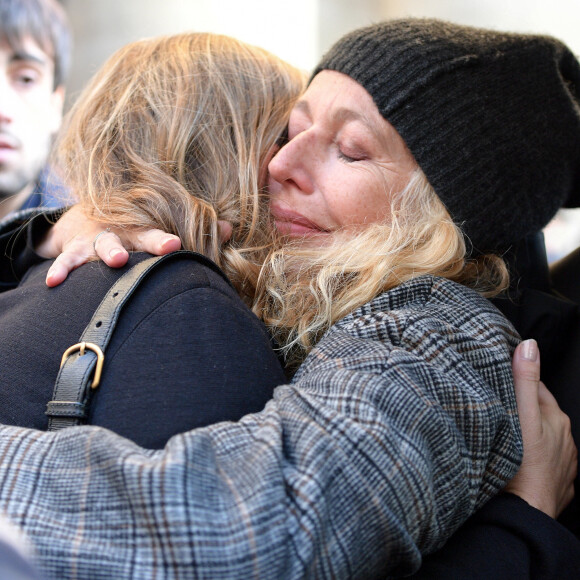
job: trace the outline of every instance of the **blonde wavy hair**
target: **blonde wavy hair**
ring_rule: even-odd
[[[393,194],[385,193],[385,203],[390,203],[390,215],[385,223],[369,224],[355,234],[351,231],[334,232],[330,243],[315,247],[307,242],[291,241],[272,253],[264,266],[260,280],[254,310],[266,323],[282,348],[289,370],[295,369],[323,334],[337,321],[380,294],[409,280],[425,274],[444,277],[459,282],[489,297],[501,292],[509,284],[508,273],[503,259],[493,254],[467,259],[465,241],[460,229],[453,221],[422,171],[418,167],[403,191]]]
[[[122,228],[157,228],[180,236],[184,248],[202,253],[222,267],[242,295],[251,300],[256,279],[270,241],[266,200],[259,188],[265,186],[265,165],[280,136],[285,130],[291,107],[304,88],[305,74],[266,51],[225,36],[206,33],[188,33],[143,40],[129,44],[113,55],[91,81],[67,116],[56,146],[55,163],[64,170],[66,183],[76,195],[86,214],[94,220]],[[218,235],[218,219],[233,224],[231,240],[221,248]]]

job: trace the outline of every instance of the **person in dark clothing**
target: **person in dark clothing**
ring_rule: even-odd
[[[186,238],[185,247],[199,254],[163,265],[148,277],[124,309],[106,352],[101,383],[91,398],[87,422],[110,429],[147,448],[162,448],[173,435],[220,421],[233,420],[262,409],[272,396],[273,388],[288,381],[264,326],[239,296],[256,282],[251,268],[268,240],[261,232],[263,166],[287,120],[290,106],[303,87],[303,74],[264,51],[215,34],[185,34],[133,43],[113,56],[91,82],[67,118],[56,149],[60,167],[68,167],[67,185],[78,194],[85,211],[116,225],[148,227],[162,225]],[[125,269],[115,272],[97,261],[75,271],[66,284],[52,292],[44,283],[51,260],[32,266],[17,287],[0,295],[0,422],[46,430],[53,408],[47,410],[64,352],[76,343],[105,294],[127,269],[150,256],[136,252]],[[218,233],[224,219],[229,230]]]

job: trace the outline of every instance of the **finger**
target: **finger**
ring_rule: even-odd
[[[540,379],[540,359],[536,341],[531,339],[521,343],[516,349],[512,362],[512,367],[514,378],[515,394],[520,418],[520,422],[524,423],[528,421],[539,427],[541,426],[541,415],[539,399]]]
[[[48,287],[53,287],[57,286],[63,282],[66,278],[70,270],[65,266],[58,264],[56,261],[50,268],[47,273],[46,282],[45,282]]]
[[[70,272],[86,262],[88,257],[75,250],[62,253],[57,257],[47,273],[46,282],[47,286],[52,287],[57,286],[65,280]]]
[[[129,254],[123,245],[118,235],[111,231],[104,230],[98,234],[93,243],[93,249],[98,257],[104,261],[108,266],[116,268],[124,266],[129,258]]]
[[[181,241],[177,236],[169,234],[158,229],[151,229],[149,230],[140,232],[132,236],[131,240],[134,250],[147,252],[154,255],[163,255],[181,249]]]

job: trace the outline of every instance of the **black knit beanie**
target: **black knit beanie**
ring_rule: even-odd
[[[369,92],[383,117],[396,128],[453,218],[462,228],[476,253],[504,251],[527,235],[543,228],[561,206],[578,207],[580,203],[580,65],[567,47],[552,37],[503,33],[463,26],[437,20],[410,19],[389,21],[354,31],[337,42],[323,58],[312,76],[327,68],[346,74],[362,85]]]

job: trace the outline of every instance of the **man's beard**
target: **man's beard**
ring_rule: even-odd
[[[18,194],[26,188],[31,188],[32,184],[36,183],[40,173],[40,168],[34,171],[21,169],[15,170],[4,170],[0,164],[0,200],[8,198]]]

